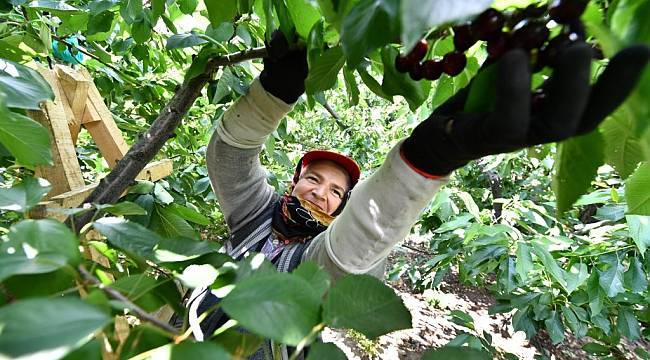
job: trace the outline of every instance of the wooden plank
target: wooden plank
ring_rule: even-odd
[[[86,104],[86,110],[82,122],[93,138],[104,158],[107,162],[111,170],[128,150],[128,146],[122,136],[121,132],[114,121],[112,114],[105,104],[94,83],[90,83],[88,89],[88,101]],[[91,78],[86,69],[81,68],[80,71],[86,78]]]
[[[77,138],[85,111],[88,97],[87,93],[90,82],[90,80],[81,73],[67,66],[60,65],[56,65],[55,70],[67,99],[73,116],[69,117],[68,122],[73,140],[76,143]]]
[[[43,126],[49,131],[52,143],[53,166],[41,166],[36,169],[37,176],[45,178],[52,184],[52,191],[47,195],[50,197],[84,186],[84,182],[78,162],[77,156],[68,125],[64,105],[63,97],[60,90],[55,76],[48,68],[39,68],[38,70],[45,79],[51,86],[55,97],[54,101],[49,101],[45,102],[41,111],[27,111],[28,115]]]
[[[151,162],[140,172],[136,178],[140,180],[156,181],[161,179],[169,175],[173,172],[173,164],[172,160],[168,159],[163,159],[163,160]]]

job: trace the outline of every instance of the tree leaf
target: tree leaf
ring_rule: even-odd
[[[599,271],[599,283],[601,287],[610,298],[615,296],[620,293],[623,293],[625,290],[623,286],[623,276],[622,267],[619,262],[617,258],[611,256],[611,261],[607,261],[609,267],[604,271]]]
[[[209,225],[213,222],[211,220],[197,211],[188,207],[180,205],[176,203],[169,204],[169,206],[176,214],[180,216],[184,219],[200,225]]]
[[[563,341],[565,337],[564,334],[565,329],[560,316],[558,312],[554,311],[551,311],[551,316],[544,321],[545,325],[553,344],[557,344]]]
[[[415,111],[428,97],[431,87],[431,82],[427,81],[413,81],[408,74],[401,73],[396,70],[394,62],[398,54],[398,50],[391,46],[387,46],[381,49],[382,62],[384,66],[384,75],[382,85],[382,89],[384,93],[390,96],[398,95],[403,96],[408,103],[411,111]]]
[[[566,307],[562,307],[561,310],[567,325],[571,330],[576,337],[580,338],[584,337],[587,333],[588,329],[587,324],[580,321],[574,312],[570,308]]]
[[[91,15],[89,19],[88,26],[86,34],[91,35],[99,33],[104,33],[110,31],[112,28],[113,21],[115,16],[115,13],[111,11],[104,11],[97,14]]]
[[[638,321],[634,314],[633,310],[629,308],[621,308],[619,310],[617,322],[617,328],[620,334],[626,337],[631,341],[634,341],[640,338],[641,332],[640,326]]]
[[[8,278],[15,275],[34,274],[40,274],[52,272],[66,265],[67,260],[64,256],[57,254],[40,254],[32,258],[28,258],[23,254],[18,254],[10,255],[2,254],[0,257],[0,281],[3,281]]]
[[[643,268],[643,265],[639,259],[635,257],[630,263],[629,269],[624,275],[625,284],[632,292],[637,293],[642,293],[646,291],[648,286],[648,281],[647,276]]]
[[[582,136],[571,138],[559,144],[556,159],[556,171],[553,181],[554,189],[557,199],[557,211],[560,216],[582,195],[586,192],[595,176],[599,166],[603,164],[603,150],[604,144],[602,136],[597,130]]]
[[[330,290],[323,306],[323,318],[327,325],[338,328],[350,328],[362,332],[369,340],[392,331],[411,327],[411,315],[399,297],[386,285],[379,280],[368,275],[348,275],[338,280]]]
[[[634,172],[640,162],[644,159],[640,142],[635,127],[635,111],[629,102],[625,102],[600,126],[605,143],[605,161],[616,169],[622,178],[625,179]]]
[[[173,49],[180,48],[191,47],[204,44],[208,42],[208,41],[202,38],[194,32],[182,34],[176,34],[171,36],[167,39],[166,46],[167,49]]]
[[[152,277],[145,274],[136,274],[120,278],[110,285],[111,287],[123,294],[137,305],[149,312],[155,311],[167,303],[174,304],[178,304],[181,300],[174,284],[168,280],[162,277],[158,279]]]
[[[357,2],[344,19],[341,31],[341,41],[348,64],[351,68],[356,68],[359,64],[365,55],[371,51],[389,43],[399,36],[399,0],[362,0]]]
[[[312,328],[320,322],[320,299],[307,282],[300,277],[284,273],[275,274],[251,277],[239,283],[222,301],[222,308],[232,319],[236,320],[247,329],[255,333],[289,345],[295,346],[311,333]]]
[[[160,236],[144,227],[134,222],[118,218],[110,217],[105,217],[94,222],[94,228],[107,238],[108,242],[112,245],[128,253],[132,256],[135,256],[150,260],[154,260],[154,248],[161,240]]]
[[[528,275],[533,268],[533,265],[531,253],[531,249],[529,245],[521,241],[517,243],[517,249],[516,253],[517,259],[515,266],[516,272],[524,283],[528,279]]]
[[[2,336],[0,336],[0,352],[11,357],[27,356],[38,353],[42,358],[59,358],[91,339],[94,332],[101,329],[110,322],[110,317],[95,307],[81,300],[72,298],[49,298],[45,299],[32,299],[19,301],[0,308],[0,326],[2,330]]]
[[[156,205],[155,208],[154,214],[151,219],[149,226],[151,229],[166,237],[173,237],[178,236],[193,239],[198,238],[197,234],[189,223],[175,212],[174,208],[160,206]]]
[[[4,59],[0,59],[0,93],[4,93],[5,97],[5,106],[13,108],[18,108],[40,110],[39,104],[44,101],[49,100],[54,100],[54,95],[47,81],[37,72],[23,65]]]
[[[215,28],[219,26],[222,22],[227,21],[232,21],[237,13],[238,9],[237,0],[221,0],[217,1],[205,0],[204,2],[208,13],[208,17],[212,26]]]
[[[310,31],[314,24],[321,18],[321,14],[315,6],[314,2],[306,0],[285,0],[286,5],[290,15],[296,28],[296,32],[304,39],[307,39]]]
[[[328,343],[316,342],[310,346],[308,355],[306,360],[318,360],[322,359],[337,360],[347,360],[345,353],[333,343]]]
[[[344,81],[346,86],[346,90],[348,97],[348,101],[350,106],[354,106],[358,104],[359,100],[359,91],[355,77],[353,71],[348,68],[350,67],[344,67],[343,69]]]
[[[650,164],[644,161],[637,169],[625,182],[625,194],[628,206],[628,214],[643,215],[650,215],[650,191],[647,190],[650,189]]]
[[[512,324],[515,331],[523,331],[526,333],[526,337],[530,338],[536,334],[537,330],[534,323],[530,317],[530,310],[529,305],[525,307],[517,310],[513,316],[512,320]]]
[[[8,110],[4,104],[4,96],[0,90],[0,141],[4,146],[16,159],[19,163],[30,166],[51,164],[52,158],[50,147],[50,140],[48,132],[44,127],[35,121],[23,115]]]
[[[565,271],[558,265],[556,261],[546,248],[541,245],[537,243],[533,242],[532,246],[535,253],[540,259],[544,265],[546,271],[556,280],[559,285],[569,293],[566,282],[565,275]]]
[[[305,81],[306,90],[308,94],[312,94],[321,91],[327,90],[335,86],[337,81],[337,76],[342,67],[345,62],[345,57],[344,59],[342,49],[340,46],[326,50],[314,59],[314,62],[310,63],[309,75]]]
[[[147,211],[135,203],[127,201],[123,201],[116,204],[112,204],[105,206],[98,207],[98,208],[107,212],[111,214],[120,216],[131,215],[146,215]]]
[[[598,343],[592,342],[590,343],[584,344],[582,347],[583,350],[590,354],[603,356],[611,353],[611,351],[608,347]]]
[[[76,264],[80,261],[79,242],[75,235],[62,223],[52,219],[44,219],[36,220],[28,219],[17,223],[11,227],[8,235],[10,243],[16,247],[23,248],[28,258],[36,256],[40,254],[49,255],[51,254],[63,256],[70,264]],[[24,245],[28,245],[27,249]]]
[[[215,242],[205,241],[198,241],[188,238],[161,238],[159,244],[155,251],[155,256],[158,262],[175,262],[184,261],[198,257],[202,255],[218,251],[220,246],[220,245]]]
[[[631,215],[627,215],[626,218],[628,224],[629,230],[629,235],[634,241],[642,256],[643,256],[647,248],[650,247],[650,216]]]
[[[582,263],[578,264],[573,264],[569,270],[564,273],[567,284],[567,292],[571,293],[577,289],[583,284],[585,283],[589,275],[587,265]]]
[[[185,14],[191,15],[194,11],[196,8],[198,4],[198,0],[177,0],[177,4],[178,4],[181,11]],[[205,2],[209,2],[209,0],[208,1]]]
[[[326,293],[330,286],[331,280],[329,274],[320,267],[314,262],[307,261],[300,264],[293,272],[293,274],[301,277],[309,283],[312,287],[318,296],[321,297]]]
[[[13,211],[26,212],[41,201],[44,195],[48,193],[51,189],[51,185],[47,180],[38,178],[27,177],[17,184],[16,184],[9,188],[0,188],[0,209]]]
[[[430,29],[441,24],[469,17],[479,13],[490,6],[493,1],[487,0],[403,0],[401,3],[401,22],[402,26],[401,35],[402,43],[404,44],[408,52],[422,36]]]

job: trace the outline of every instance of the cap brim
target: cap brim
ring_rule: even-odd
[[[353,187],[357,183],[360,177],[360,169],[357,163],[352,159],[344,155],[337,153],[329,151],[323,150],[313,150],[315,151],[310,151],[305,154],[302,159],[302,165],[305,166],[314,161],[321,160],[329,160],[334,162],[344,168],[349,175],[351,179]]]

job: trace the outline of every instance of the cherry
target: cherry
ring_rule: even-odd
[[[395,59],[395,67],[398,72],[403,73],[407,73],[412,67],[414,63],[410,60],[410,58],[402,56],[398,54]]]
[[[497,35],[505,24],[505,18],[503,14],[497,10],[490,8],[479,15],[476,19],[473,24],[473,30],[477,37],[481,40],[489,40],[493,37]]]
[[[526,19],[528,17],[527,16],[524,10],[518,9],[516,9],[513,11],[507,16],[506,25],[508,28],[512,29],[520,22]]]
[[[578,19],[568,22],[563,30],[565,32],[569,34],[574,34],[576,35],[578,39],[584,40],[586,37],[586,31],[584,26],[582,22]]]
[[[511,37],[510,46],[513,48],[523,48],[529,51],[540,47],[545,43],[549,36],[549,31],[544,22],[532,20],[526,20],[517,25]]]
[[[409,76],[410,76],[412,80],[417,81],[421,80],[424,76],[423,72],[423,68],[421,64],[419,63],[415,63],[409,72]]]
[[[421,39],[416,43],[414,47],[411,51],[407,56],[413,63],[421,61],[425,56],[428,50],[428,44],[426,40],[425,39]]]
[[[584,12],[588,1],[586,0],[555,0],[552,4],[549,10],[549,14],[551,19],[561,24],[565,24],[571,21],[579,19],[580,15]]]
[[[475,44],[476,40],[472,30],[472,26],[469,24],[462,25],[453,27],[454,34],[453,43],[454,41],[455,50],[460,51],[465,51]]]
[[[424,78],[431,81],[436,80],[440,77],[443,71],[442,64],[440,61],[434,60],[425,60],[422,65]]]
[[[461,73],[466,65],[467,61],[465,54],[461,52],[455,51],[454,52],[450,52],[445,55],[442,60],[442,66],[443,72],[450,76],[455,76]]]
[[[487,50],[489,58],[495,59],[500,57],[507,49],[508,42],[509,38],[509,34],[504,32],[503,32],[494,38],[488,41],[487,46]]]

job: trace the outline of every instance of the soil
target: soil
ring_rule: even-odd
[[[582,350],[581,346],[594,340],[587,337],[578,339],[567,333],[563,343],[554,346],[546,332],[541,332],[528,341],[522,331],[515,332],[511,325],[512,313],[489,315],[488,308],[497,302],[487,289],[465,285],[459,282],[457,272],[451,271],[435,290],[428,290],[423,293],[414,293],[406,275],[398,280],[389,284],[402,299],[412,315],[413,328],[394,332],[380,337],[372,341],[353,331],[328,329],[323,332],[323,341],[335,343],[351,359],[419,359],[427,349],[443,346],[462,332],[472,332],[466,328],[452,322],[448,313],[452,310],[460,310],[472,316],[476,330],[473,335],[489,334],[492,338],[492,345],[496,348],[500,359],[507,351],[520,359],[556,359],[560,360],[589,359],[597,359]],[[399,259],[406,257],[411,261],[416,261],[418,257],[426,256],[418,248],[425,249],[411,238],[400,250],[399,254],[394,251],[389,258],[389,267]],[[632,352],[638,345],[649,351],[650,345],[647,341],[638,341],[632,344],[624,342],[619,346],[619,351],[613,359],[640,359]]]

